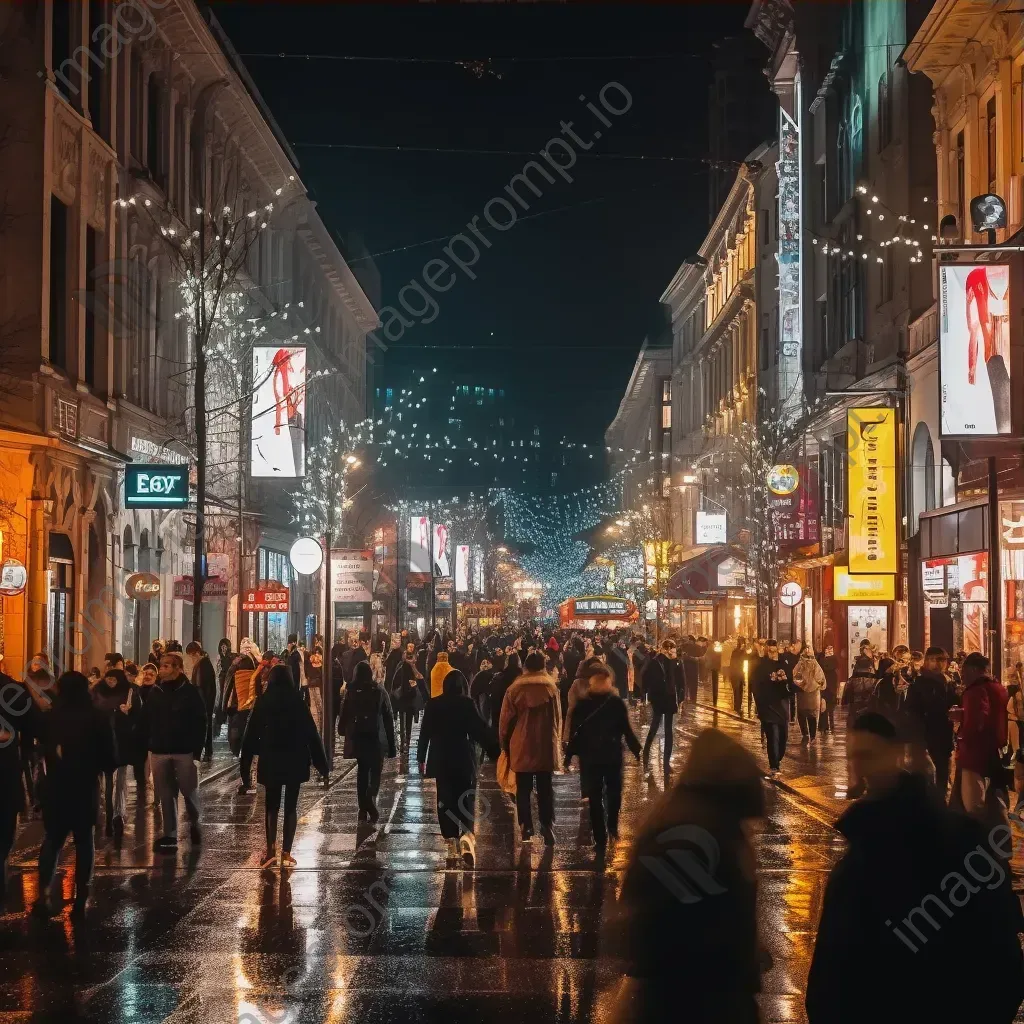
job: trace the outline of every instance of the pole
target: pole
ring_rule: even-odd
[[[324,535],[325,547],[323,568],[324,578],[324,615],[323,630],[324,646],[323,669],[323,716],[322,735],[329,768],[333,765],[334,745],[333,708],[333,660],[332,656],[334,619],[333,612],[331,568],[331,544],[333,532],[330,521]],[[329,515],[329,520],[333,520],[333,511]]]
[[[452,595],[451,600],[452,604],[451,625],[451,629],[453,636],[457,631],[458,627],[457,612],[457,590],[458,568],[458,545],[452,543]]]
[[[999,541],[1000,537],[1000,525],[997,458],[993,456],[988,458],[988,493],[989,497],[988,512],[989,544],[988,588],[989,594],[989,654],[991,661],[992,675],[999,680],[1002,672],[1001,622],[1002,616],[1002,588]]]
[[[436,631],[435,588],[434,535],[433,506],[432,501],[428,507],[429,550],[430,580],[430,624],[428,632]]]

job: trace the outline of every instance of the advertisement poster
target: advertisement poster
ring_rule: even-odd
[[[433,528],[434,538],[433,548],[434,558],[434,576],[443,578],[451,576],[451,571],[449,551],[449,528],[444,524],[435,524]]]
[[[306,349],[301,347],[283,347],[255,346],[253,350],[253,387],[251,425],[251,476],[261,478],[272,477],[287,479],[302,477],[305,472],[306,371]]]
[[[485,590],[484,581],[484,549],[478,546],[473,549],[474,556],[473,561],[473,589],[476,594],[483,595]]]
[[[1011,434],[1010,380],[1009,267],[1005,265],[957,266],[940,266],[940,321],[939,340],[941,395],[941,434],[949,436],[995,436]]]
[[[847,414],[849,540],[849,572],[854,573],[897,573],[899,537],[898,538],[896,507],[898,485],[896,463],[896,414],[894,409],[882,407],[850,408]]]
[[[779,540],[782,544],[800,546],[819,542],[818,480],[815,468],[802,463],[799,468],[789,466],[775,467],[769,477],[769,507],[776,519]],[[773,475],[775,470],[792,470],[780,477]]]
[[[458,545],[456,551],[456,590],[459,594],[470,590],[469,573],[470,546],[466,545]]]
[[[259,588],[243,592],[242,610],[246,612],[287,612],[289,608],[289,588],[282,585],[267,582]]]
[[[331,549],[332,600],[336,602],[368,602],[372,600],[373,573],[374,563],[372,550]]]
[[[717,545],[727,543],[727,517],[725,513],[713,513],[697,511],[696,516],[696,542],[697,546],[708,545]]]
[[[430,554],[430,526],[428,516],[412,516],[410,522],[410,543],[409,572],[427,574],[431,573]]]

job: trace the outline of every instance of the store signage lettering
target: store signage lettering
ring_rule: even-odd
[[[188,470],[186,466],[146,464],[132,464],[125,467],[125,507],[158,508],[174,508],[186,506],[189,501],[189,487]]]
[[[142,601],[149,601],[159,596],[161,588],[159,577],[149,572],[141,572],[130,575],[125,582],[125,593],[131,599]]]
[[[289,588],[281,587],[277,589],[257,589],[244,592],[242,607],[243,611],[252,612],[287,612],[289,608]]]
[[[895,600],[895,576],[888,574],[851,574],[845,566],[834,566],[834,599],[838,601],[870,601],[887,602]]]
[[[848,507],[850,511],[849,556],[849,573],[897,573],[898,538],[896,508],[897,481],[896,458],[896,414],[894,409],[883,407],[851,408],[847,414],[847,436],[849,451],[848,490]]]
[[[628,614],[628,602],[620,600],[594,599],[577,599],[574,603],[576,614],[587,612],[606,615],[623,615]]]

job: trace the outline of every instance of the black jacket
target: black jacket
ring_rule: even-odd
[[[192,682],[199,690],[204,702],[206,713],[212,715],[217,699],[217,679],[214,667],[208,655],[204,653],[195,664],[192,674]]]
[[[495,732],[487,726],[477,711],[471,698],[452,693],[444,693],[427,701],[420,729],[417,752],[419,764],[425,764],[426,775],[466,790],[475,785],[477,766],[474,742],[483,747],[490,757],[496,760],[500,751]]]
[[[495,673],[491,682],[489,698],[489,723],[491,727],[497,730],[505,694],[512,684],[524,671],[521,667],[507,666],[500,671]]]
[[[65,822],[84,816],[94,818],[99,809],[98,775],[117,767],[118,759],[113,727],[108,716],[97,709],[86,691],[82,702],[58,698],[51,709],[41,716],[41,731],[46,770],[45,779],[41,785],[41,797],[48,830],[52,821]]]
[[[241,750],[243,778],[249,778],[252,758],[258,756],[257,781],[266,786],[279,786],[309,781],[311,763],[325,777],[328,773],[327,760],[322,741],[309,709],[303,700],[297,684],[290,686],[274,683],[258,698],[248,717]]]
[[[286,650],[285,661],[291,673],[294,685],[297,688],[301,685],[303,664],[303,654],[297,647]]]
[[[677,660],[668,658],[665,654],[660,653],[648,662],[643,674],[643,689],[651,704],[653,712],[675,714],[678,709],[678,703],[683,686],[682,677],[682,668]]]
[[[949,721],[948,712],[958,702],[955,690],[941,673],[922,671],[910,684],[903,707],[906,723],[911,739],[922,744],[933,756],[948,757],[953,750],[954,734],[953,724]]]
[[[850,846],[829,874],[807,987],[806,1005],[810,1024],[887,1024],[908,1021],[978,1022],[1010,1024],[1024,996],[1024,963],[1017,935],[1022,926],[1020,905],[1011,889],[1008,865],[1000,860],[1000,850],[1010,849],[998,829],[988,834],[980,823],[947,809],[921,777],[907,775],[888,793],[860,801],[845,812],[836,825]]]
[[[143,701],[138,687],[124,679],[111,689],[103,679],[90,691],[94,705],[109,719],[115,736],[119,766],[140,764],[145,761],[146,752],[142,730]],[[119,709],[129,701],[131,694],[131,708],[126,714]]]
[[[184,674],[169,682],[160,680],[148,690],[143,706],[142,723],[147,749],[155,754],[190,754],[196,761],[200,758],[206,735],[206,710],[200,690],[189,683]]]
[[[344,681],[349,682],[354,678],[356,666],[360,663],[368,660],[367,654],[361,645],[354,648],[349,648],[341,657]]]
[[[591,693],[579,700],[575,706],[572,719],[573,729],[565,754],[565,759],[567,766],[574,756],[578,756],[582,765],[621,765],[623,739],[636,757],[640,754],[641,746],[630,724],[625,703],[615,692],[600,693]]]
[[[24,789],[22,783],[22,749],[30,747],[42,728],[43,713],[38,709],[27,687],[6,674],[0,673],[0,811],[22,809],[24,804]]]
[[[390,687],[391,699],[394,707],[401,711],[421,711],[429,697],[425,679],[416,679],[412,665],[403,659],[399,664],[390,680]]]
[[[372,680],[354,681],[347,686],[338,722],[338,734],[344,737],[343,756],[347,758],[373,759],[396,756],[394,724],[394,716],[388,696],[383,687]],[[355,729],[357,711],[376,700],[376,734],[356,734]]]
[[[628,699],[629,693],[628,681],[629,673],[629,654],[626,649],[616,646],[609,651],[607,658],[607,663],[613,674],[616,688],[620,697],[624,699]]]
[[[494,668],[478,672],[471,681],[470,696],[478,711],[485,721],[489,720],[489,699],[490,689],[495,673]]]
[[[788,725],[790,721],[790,696],[793,691],[790,675],[781,659],[773,661],[766,657],[759,660],[751,679],[751,686],[758,716],[762,723]]]
[[[825,677],[825,685],[823,693],[826,700],[834,706],[838,696],[838,689],[839,685],[837,664],[835,656],[827,656],[823,654],[817,657]]]

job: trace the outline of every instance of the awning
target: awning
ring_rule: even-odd
[[[713,597],[723,597],[743,584],[742,576],[745,565],[745,550],[735,545],[719,545],[703,550],[686,561],[674,572],[667,582],[664,596],[670,599],[688,600]]]

